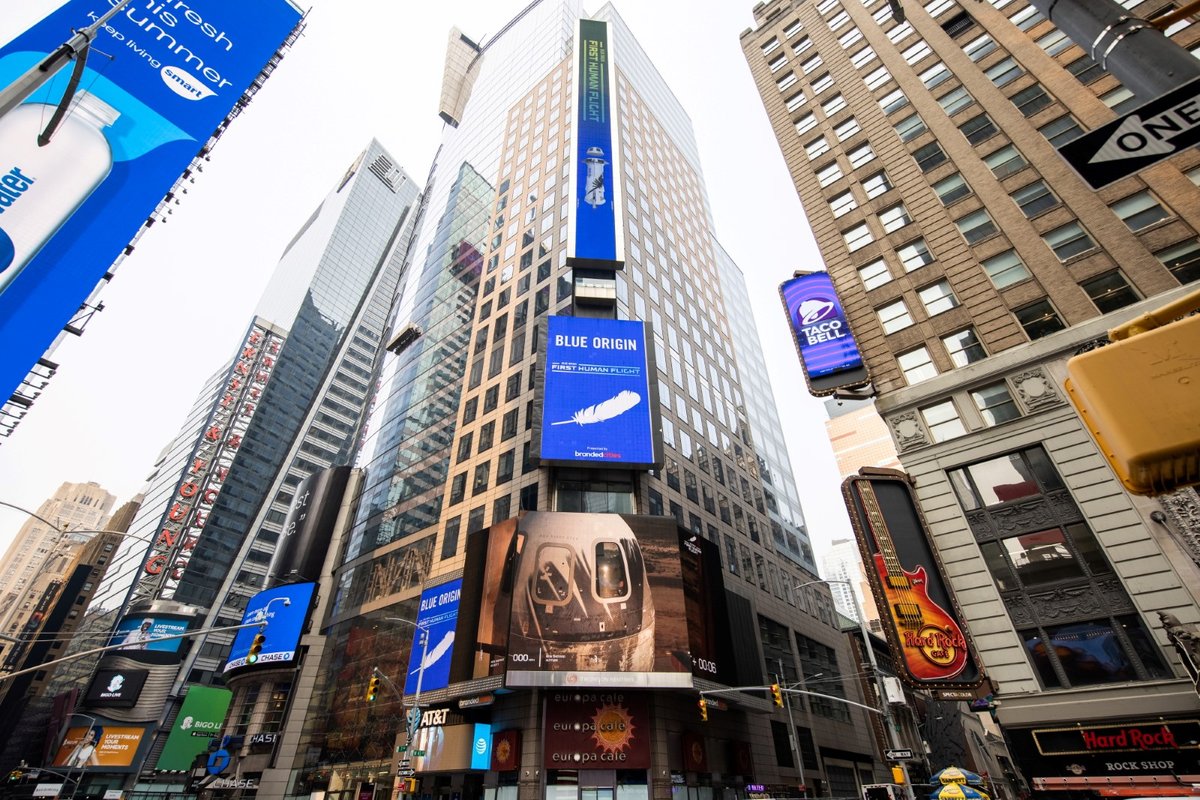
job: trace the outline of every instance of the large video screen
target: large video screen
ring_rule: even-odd
[[[145,732],[144,727],[113,726],[94,724],[90,726],[73,727],[68,730],[52,762],[52,766],[73,769],[85,769],[101,767],[124,768],[131,766]]]
[[[416,621],[418,627],[411,650],[410,659],[404,690],[406,694],[415,694],[419,680],[421,691],[430,691],[443,688],[448,684],[455,636],[462,580],[458,579],[425,589],[422,593]],[[428,637],[427,643],[422,644],[424,636]]]
[[[827,395],[838,389],[865,385],[869,377],[861,354],[842,308],[841,303],[828,273],[816,272],[795,277],[783,283],[780,291],[811,394]]]
[[[230,650],[229,659],[224,668],[226,672],[246,666],[278,665],[293,661],[298,643],[303,631],[315,589],[315,583],[296,583],[265,590],[251,598],[241,621],[247,623],[267,621],[267,625],[263,632],[266,638],[263,649],[254,665],[248,664],[247,659],[252,642],[260,628],[245,628],[238,631]],[[285,606],[284,598],[291,602]]]
[[[162,637],[173,636],[187,632],[190,621],[186,618],[149,614],[145,615],[136,614],[125,617],[119,624],[108,645],[120,645],[120,650],[147,650],[167,652],[178,652],[184,640],[180,638],[153,641]]]

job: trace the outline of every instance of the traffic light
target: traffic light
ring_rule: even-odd
[[[894,783],[902,785],[905,783],[904,776],[904,771],[902,767],[892,765],[891,770],[893,781]]]
[[[707,703],[706,699],[702,697],[698,702],[698,707],[700,712],[700,716],[702,721],[707,722],[708,720]]]
[[[366,700],[369,702],[374,702],[377,698],[380,683],[380,679],[378,675],[372,674],[372,675],[369,681],[366,693]]]
[[[24,777],[24,773],[19,769],[13,769],[8,775],[8,783],[19,783]]]
[[[781,688],[779,684],[772,684],[770,687],[773,703],[778,707],[782,707],[784,704]]]
[[[409,794],[416,794],[417,790],[417,780],[414,778],[408,778],[403,780],[401,788],[402,793]]]
[[[265,633],[259,631],[254,637],[250,646],[247,658],[247,664],[253,664],[257,662],[265,644],[266,638]]]

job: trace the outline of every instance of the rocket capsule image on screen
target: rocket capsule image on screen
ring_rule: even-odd
[[[586,203],[594,208],[605,204],[606,196],[604,168],[608,163],[604,158],[604,151],[599,147],[594,146],[588,148],[586,152],[587,156],[583,160],[586,165],[585,190],[584,198]]]

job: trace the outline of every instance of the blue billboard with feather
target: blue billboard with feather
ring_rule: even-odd
[[[543,364],[542,418],[540,425],[540,458],[543,463],[579,465],[653,467],[659,460],[657,397],[651,384],[653,356],[649,349],[652,341],[643,322],[637,321],[552,316],[547,320]]]

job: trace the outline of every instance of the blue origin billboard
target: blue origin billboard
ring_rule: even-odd
[[[294,661],[299,640],[303,634],[315,589],[316,583],[293,583],[258,592],[250,599],[242,618],[242,623],[268,623],[263,630],[265,641],[259,657],[253,666],[276,666]],[[248,666],[247,659],[253,639],[260,629],[253,627],[239,630],[232,644],[227,662],[224,668],[225,672]]]
[[[575,74],[572,123],[575,152],[569,169],[570,191],[573,202],[568,218],[567,258],[570,264],[585,267],[620,268],[624,259],[621,207],[619,145],[614,110],[616,101],[611,41],[607,22],[579,19],[576,33]]]
[[[416,621],[417,629],[410,655],[404,690],[406,694],[415,694],[419,676],[421,691],[430,691],[443,688],[448,685],[462,583],[461,578],[426,589],[422,592]],[[428,635],[427,643],[423,646],[421,638]]]
[[[547,321],[539,363],[544,381],[535,403],[541,410],[541,422],[536,428],[535,447],[543,464],[584,465],[651,468],[661,460],[653,354],[649,350],[653,340],[643,322],[638,321],[552,316]]]
[[[7,397],[78,309],[300,20],[300,11],[287,0],[188,0],[133,0],[99,29],[70,110],[45,147],[36,142],[63,94],[72,67],[68,66],[0,121],[0,341],[5,342],[5,356],[0,367],[0,396]],[[116,0],[71,0],[0,49],[0,86],[6,86],[43,61],[77,30],[96,22],[116,5]]]
[[[839,388],[861,387],[868,383],[869,375],[829,275],[823,271],[796,276],[780,285],[780,292],[789,320],[811,394],[818,396],[831,394]]]

